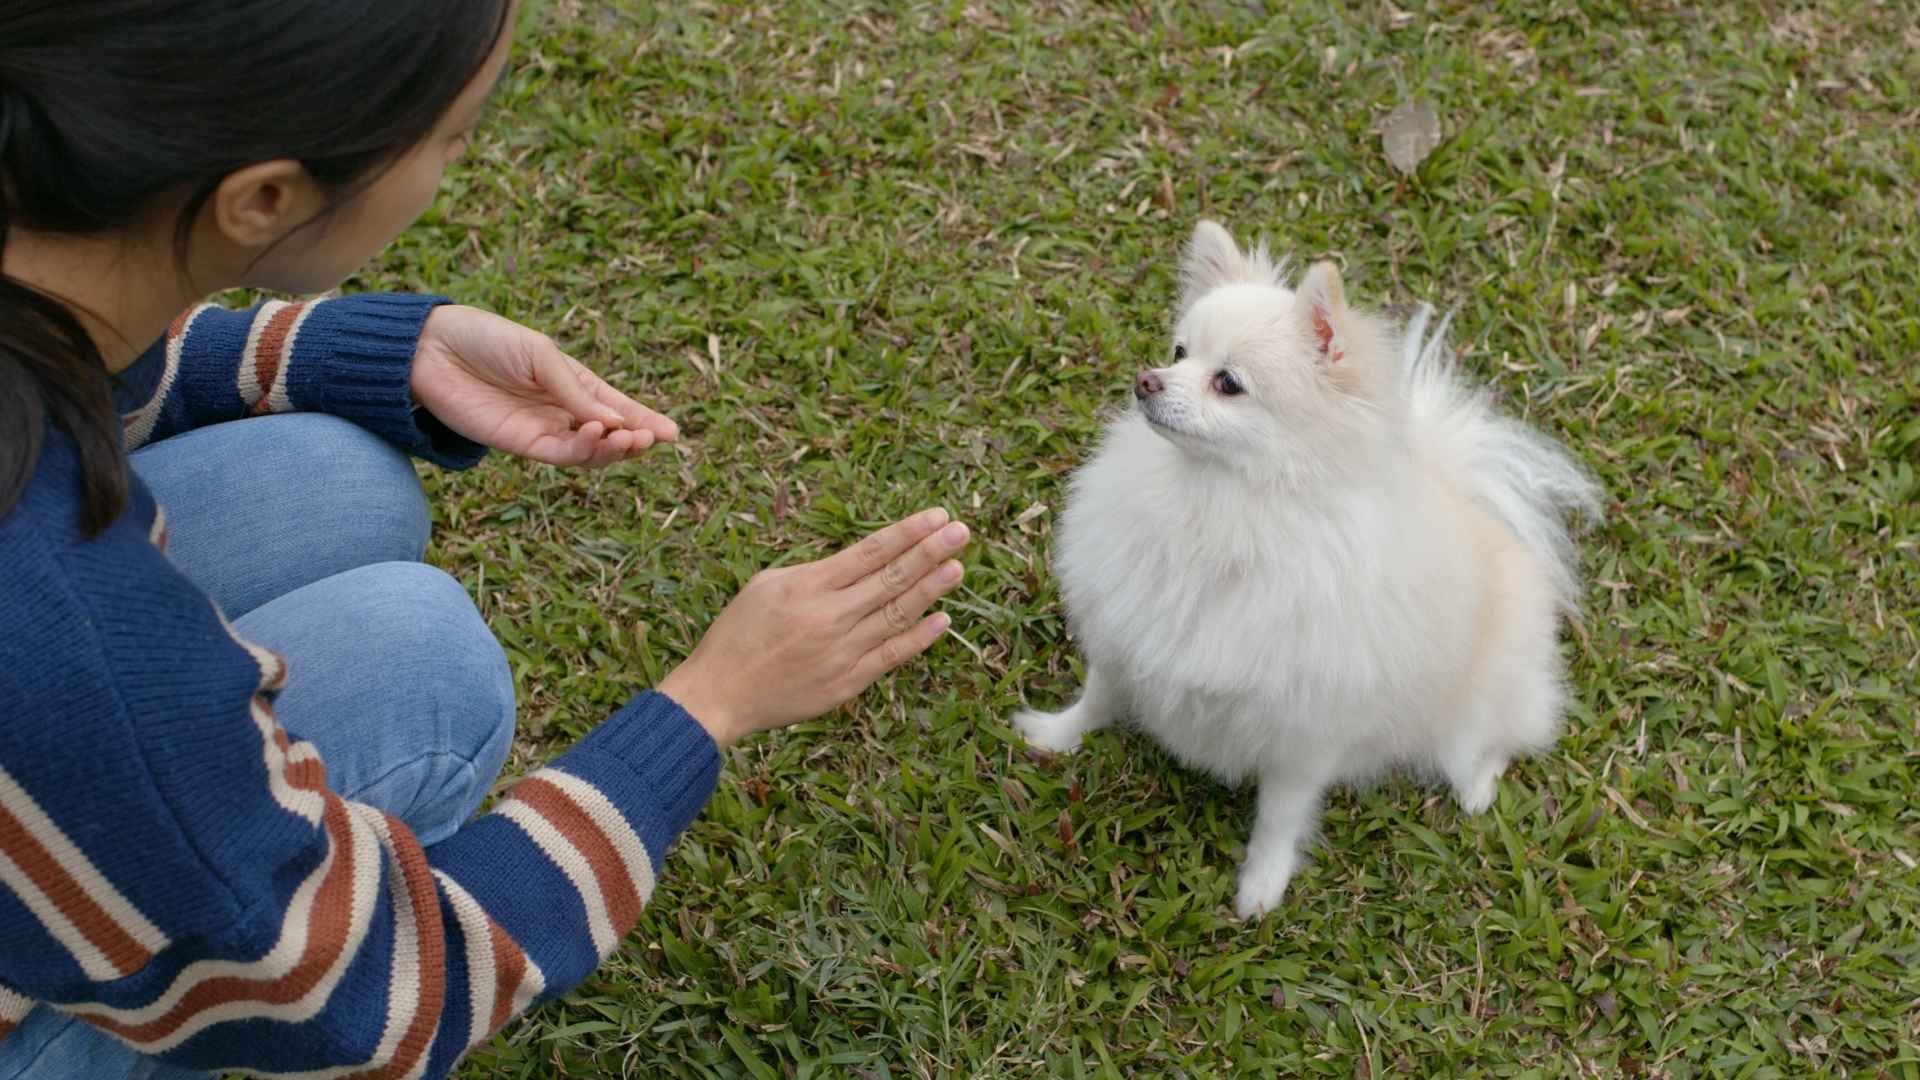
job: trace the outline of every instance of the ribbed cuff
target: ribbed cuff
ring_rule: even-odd
[[[413,455],[450,469],[468,468],[483,458],[487,448],[452,431],[424,410],[414,409],[410,389],[411,366],[425,322],[434,308],[452,302],[441,296],[405,294],[360,294],[330,300],[314,307],[300,332],[288,378],[288,395],[298,409],[323,412],[348,419]]]
[[[678,704],[664,694],[650,690],[639,694],[553,764],[596,785],[622,810],[641,837],[658,870],[667,848],[701,811],[715,789],[722,762],[719,749],[704,728]]]

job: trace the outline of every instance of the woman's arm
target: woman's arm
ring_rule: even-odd
[[[966,530],[935,511],[893,526],[828,560],[758,574],[669,681],[702,719],[660,693],[644,692],[557,760],[512,788],[494,810],[427,850],[395,818],[331,792],[319,754],[278,725],[272,701],[289,672],[282,658],[238,639],[212,605],[153,545],[159,519],[130,514],[97,541],[34,552],[0,600],[0,618],[32,622],[39,632],[0,639],[0,834],[0,879],[0,1037],[30,999],[72,1013],[143,1051],[188,1068],[280,1073],[338,1067],[357,1074],[436,1076],[512,1016],[577,984],[623,940],[650,896],[666,849],[706,801],[720,768],[719,743],[831,709],[933,643],[947,619],[920,613],[956,584]]]
[[[470,467],[484,457],[486,447],[449,429],[424,410],[416,411],[410,388],[411,367],[426,321],[444,298],[403,294],[364,294],[291,303],[267,302],[239,311],[203,304],[179,315],[165,336],[117,378],[117,395],[125,423],[127,450],[194,428],[255,415],[293,411],[325,412],[352,420],[411,454],[450,468]]]
[[[397,1076],[442,1074],[462,1052],[520,1012],[577,984],[622,941],[649,898],[666,849],[707,800],[721,765],[714,739],[676,703],[644,692],[561,757],[514,787],[492,811],[428,850],[395,817],[333,793],[318,753],[278,725],[272,702],[288,671],[281,657],[238,639],[208,601],[149,545],[118,535],[49,559],[37,624],[60,632],[60,652],[0,675],[0,700],[66,704],[57,725],[15,715],[0,737],[0,868],[26,867],[26,874],[0,873],[0,984],[79,1017],[144,1052],[193,1068],[278,1072],[343,1066]],[[136,565],[139,593],[109,596],[93,584],[105,543]]]
[[[491,313],[428,296],[369,294],[296,303],[270,302],[239,312],[204,304],[181,315],[164,338],[117,378],[129,450],[194,427],[273,412],[319,411],[350,419],[411,454],[450,468],[470,467],[491,447],[555,465],[597,467],[616,463],[678,436],[674,422],[624,395],[558,348],[547,336]]]

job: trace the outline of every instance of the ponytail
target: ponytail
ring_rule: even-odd
[[[95,342],[63,304],[0,272],[0,520],[21,500],[35,473],[49,421],[68,432],[78,445],[83,488],[80,527],[90,537],[105,529],[124,509],[128,495],[128,479],[110,381]],[[25,99],[0,82],[0,177],[13,174],[27,159],[32,107]],[[13,185],[0,178],[0,254],[4,252],[13,211]]]

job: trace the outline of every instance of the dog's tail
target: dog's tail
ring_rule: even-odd
[[[1577,606],[1580,590],[1577,556],[1567,519],[1597,520],[1600,514],[1600,488],[1564,448],[1540,432],[1495,411],[1489,393],[1462,380],[1446,338],[1451,312],[1428,332],[1434,309],[1423,302],[1404,328],[1401,371],[1405,380],[1415,452],[1453,462],[1460,468],[1474,495],[1487,505],[1538,558],[1551,577],[1559,601],[1570,610]]]

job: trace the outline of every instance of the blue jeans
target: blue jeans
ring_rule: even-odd
[[[321,750],[333,789],[349,799],[380,807],[403,819],[426,845],[450,835],[476,811],[504,763],[514,732],[515,704],[511,673],[503,652],[458,581],[421,562],[430,532],[427,502],[407,457],[347,421],[314,414],[288,414],[226,423],[182,434],[133,453],[132,465],[167,513],[173,562],[219,602],[242,636],[284,654],[290,680],[275,708],[288,732]],[[205,1074],[164,1065],[57,1011],[40,1006],[0,1048],[0,1080],[206,1080]]]

